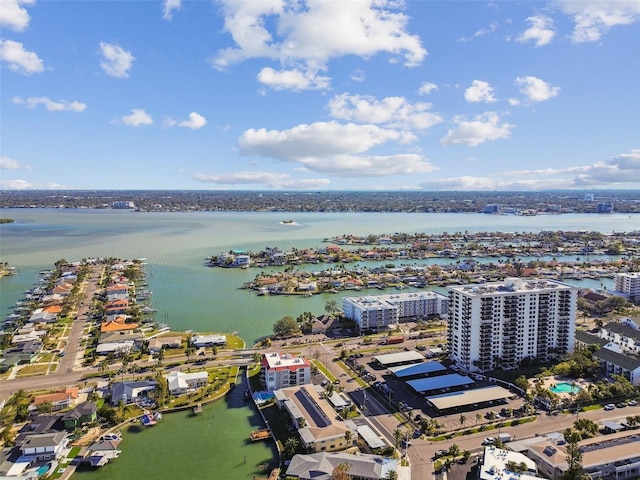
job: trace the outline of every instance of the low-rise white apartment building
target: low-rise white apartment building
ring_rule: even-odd
[[[620,273],[616,273],[614,277],[614,290],[623,294],[631,299],[640,298],[640,272],[624,272]]]
[[[388,325],[424,318],[435,315],[446,315],[448,311],[448,297],[433,291],[402,293],[393,294],[357,296],[343,298],[343,311],[345,316],[355,322],[360,331],[380,331],[388,329]]]
[[[294,386],[307,384],[311,382],[311,370],[309,362],[302,357],[297,357],[286,353],[276,352],[262,354],[261,369],[260,378],[266,390],[271,391]]]

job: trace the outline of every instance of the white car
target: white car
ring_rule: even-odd
[[[482,445],[492,445],[496,442],[495,438],[492,437],[488,437],[483,440]]]
[[[613,410],[615,409],[615,405],[613,404],[608,404],[604,406],[604,410],[611,411],[609,410]]]
[[[635,400],[632,400],[626,403],[628,404],[626,405],[631,406],[637,406],[638,404],[639,403]]]

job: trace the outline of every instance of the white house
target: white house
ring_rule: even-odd
[[[191,345],[198,348],[207,347],[218,346],[222,346],[226,345],[227,341],[226,335],[217,335],[195,335],[191,337],[190,341]]]
[[[47,433],[28,435],[24,442],[20,447],[20,451],[23,457],[31,461],[42,461],[55,460],[61,457],[68,443],[66,431],[52,433]]]
[[[185,373],[178,371],[172,372],[164,377],[167,380],[169,392],[173,395],[178,395],[186,393],[191,390],[208,384],[208,374],[206,371],[189,373]]]

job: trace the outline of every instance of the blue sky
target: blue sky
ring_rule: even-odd
[[[399,0],[111,1],[0,0],[0,189],[93,189],[512,190],[640,188],[640,1],[403,1]]]

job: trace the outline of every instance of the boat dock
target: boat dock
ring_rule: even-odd
[[[202,408],[202,404],[197,404],[197,405],[193,407],[193,414],[196,415],[202,413],[203,409]]]

